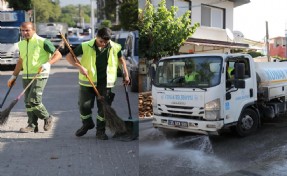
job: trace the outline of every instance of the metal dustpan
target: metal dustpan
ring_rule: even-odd
[[[126,84],[124,85],[126,97],[127,102],[128,106],[129,116],[127,120],[124,120],[125,125],[127,130],[127,132],[125,133],[119,134],[121,133],[116,133],[113,137],[114,139],[122,141],[129,141],[136,140],[138,138],[139,134],[139,120],[134,118],[132,118],[131,114],[131,110],[130,106],[129,97]]]

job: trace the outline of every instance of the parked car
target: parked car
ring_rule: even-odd
[[[73,49],[75,48],[83,42],[87,41],[91,39],[91,36],[81,36],[71,35],[73,36],[68,36],[68,40],[71,47]]]
[[[139,36],[138,31],[130,31],[125,42],[124,51],[124,56],[126,60],[128,72],[129,72],[130,80],[131,80],[130,87],[132,92],[138,92],[138,66],[139,62],[138,47],[138,42]]]
[[[115,42],[120,44],[122,46],[122,50],[124,49],[126,40],[129,34],[129,32],[127,31],[122,31],[118,32],[118,33],[113,36],[115,37],[113,37]]]
[[[73,35],[75,36],[68,36],[68,40],[71,47],[73,50],[75,48],[82,43],[82,41],[80,37]]]

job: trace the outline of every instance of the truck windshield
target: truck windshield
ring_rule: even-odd
[[[0,43],[5,44],[13,43],[17,43],[20,39],[20,36],[19,29],[15,28],[16,29],[10,28],[0,28]]]
[[[170,58],[159,61],[157,68],[156,75],[154,80],[154,84],[159,87],[184,87],[205,88],[212,87],[217,85],[220,83],[222,63],[222,58],[218,56],[214,56],[192,57],[193,56],[185,57],[180,56],[177,58]]]

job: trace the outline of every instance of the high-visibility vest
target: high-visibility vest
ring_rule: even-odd
[[[228,72],[227,70],[229,78],[232,79],[234,78],[234,74],[233,76],[231,73],[234,69],[235,68],[228,67]]]
[[[32,38],[27,41],[28,40],[23,40],[18,43],[18,45],[20,53],[20,57],[23,61],[22,63],[23,73],[22,75],[23,79],[31,79],[37,74],[39,69],[44,63],[48,62],[50,57],[51,57],[51,54],[44,50],[44,44],[45,38],[40,37],[36,34],[34,34]],[[42,72],[41,72],[37,78],[48,78],[49,76],[49,72],[50,71],[46,70]]]
[[[193,72],[190,74],[186,74],[185,77],[185,82],[195,81],[195,77],[199,74],[197,72]]]
[[[97,85],[97,78],[96,57],[96,52],[94,48],[94,44],[96,39],[92,39],[92,40],[85,42],[82,43],[82,47],[83,53],[81,60],[81,65],[88,70],[88,74],[94,84]],[[121,49],[121,45],[111,41],[110,42],[111,47],[109,49],[108,54],[108,58],[107,73],[106,71],[107,77],[107,87],[114,87],[117,76],[118,60],[118,53]],[[87,77],[80,73],[79,74],[79,84],[83,86],[92,87],[92,86],[87,78]]]

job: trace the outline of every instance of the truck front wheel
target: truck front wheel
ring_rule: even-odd
[[[239,136],[243,137],[248,135],[252,133],[257,130],[259,122],[258,115],[255,111],[249,108],[246,108],[241,114],[236,126],[236,131]]]

